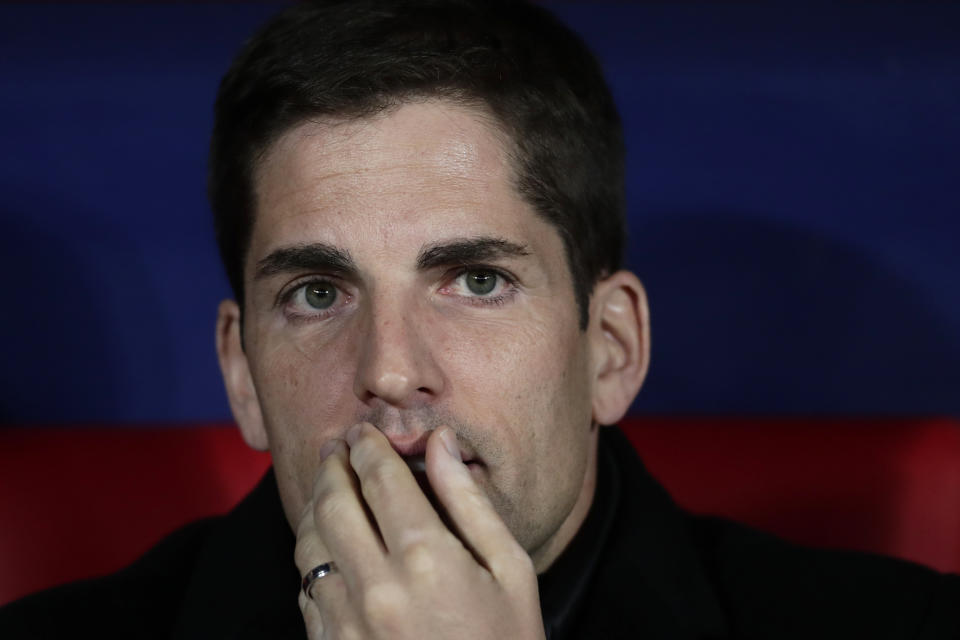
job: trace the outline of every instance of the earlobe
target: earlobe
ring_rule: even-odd
[[[268,449],[268,440],[258,399],[242,344],[240,311],[238,305],[233,300],[225,300],[219,305],[216,332],[216,346],[218,358],[230,406],[235,419],[247,444],[254,449],[263,451]]]
[[[620,271],[598,282],[591,299],[590,320],[588,328],[593,367],[593,421],[600,424],[614,424],[623,417],[644,382],[649,362],[650,342],[649,313],[645,290],[635,275],[627,271]]]

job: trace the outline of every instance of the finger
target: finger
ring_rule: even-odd
[[[305,591],[302,587],[297,598],[309,640],[325,640],[331,637],[339,637],[339,631],[345,628],[353,628],[357,627],[353,610],[349,605],[349,596],[347,584],[338,569],[336,572],[316,579]],[[297,542],[295,550],[295,560],[302,575],[307,575],[313,568],[326,563],[332,557],[316,530],[313,503],[305,508],[297,529]]]
[[[476,483],[467,466],[461,461],[455,434],[449,427],[444,426],[437,429],[428,439],[426,456],[428,480],[461,538],[500,583],[510,583],[520,580],[528,581],[534,574],[531,558],[518,542],[495,509],[483,489]]]
[[[298,597],[298,601],[309,640],[320,640],[325,637],[325,623],[323,609],[331,616],[343,609],[347,596],[345,582],[335,573],[315,581],[312,586],[308,587],[310,595],[301,588]],[[307,575],[313,568],[329,561],[331,556],[316,531],[313,503],[311,501],[303,511],[296,530],[295,562],[302,577]]]
[[[309,640],[322,640],[325,636],[325,629],[323,619],[316,602],[309,598],[301,591],[299,595],[298,601]]]
[[[443,533],[447,531],[404,460],[392,447],[387,439],[378,429],[367,423],[362,423],[348,431],[347,440],[350,445],[350,463],[357,476],[362,494],[379,528],[384,543],[389,552],[400,552],[410,544],[423,542],[425,535]]]
[[[356,481],[348,464],[348,451],[344,442],[337,440],[331,445],[332,449],[320,466],[314,483],[312,500],[301,521],[302,528],[298,527],[297,564],[303,574],[321,563],[334,561],[339,574],[323,578],[316,587],[327,587],[324,583],[345,581],[348,588],[353,590],[372,571],[376,570],[378,559],[382,561],[384,549],[367,515],[356,486]]]
[[[298,600],[306,631],[309,640],[326,640],[330,638],[357,637],[356,634],[350,635],[348,630],[354,630],[360,628],[356,614],[346,601],[345,595],[341,598],[332,598],[331,594],[340,591],[346,592],[341,579],[340,586],[336,587],[332,584],[326,587],[326,592],[322,597],[311,599],[301,591]]]

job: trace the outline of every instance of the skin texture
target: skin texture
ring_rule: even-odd
[[[438,101],[409,103],[366,120],[304,123],[288,132],[266,153],[257,173],[257,214],[245,269],[246,295],[241,344],[239,310],[231,300],[221,304],[217,330],[218,350],[232,410],[250,446],[271,449],[285,515],[298,536],[297,563],[302,572],[333,558],[341,572],[320,581],[321,597],[300,600],[311,637],[468,637],[463,628],[478,630],[476,637],[536,637],[541,634],[535,577],[563,550],[587,514],[595,485],[596,424],[618,421],[638,390],[646,370],[648,346],[647,313],[642,287],[633,275],[621,271],[599,283],[591,300],[591,325],[582,332],[560,236],[516,192],[505,139],[491,120],[479,111]],[[427,500],[402,458],[426,454],[426,472],[443,519]],[[311,306],[307,291],[318,286],[333,303],[322,311]],[[490,293],[476,293],[469,280],[477,275],[496,282]]]

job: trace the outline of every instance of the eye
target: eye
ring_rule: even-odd
[[[464,282],[468,290],[475,295],[486,296],[493,292],[497,286],[500,277],[495,271],[480,269],[472,269],[463,273]]]
[[[479,265],[458,268],[454,273],[449,285],[442,287],[440,291],[447,295],[452,295],[466,303],[474,305],[501,305],[511,299],[513,295],[517,293],[516,280],[498,268]]]
[[[337,313],[350,302],[351,296],[331,279],[314,277],[310,279],[302,279],[289,285],[278,297],[277,303],[287,317],[292,320],[317,320],[326,318]]]
[[[337,298],[337,288],[330,282],[321,280],[308,283],[303,286],[303,296],[305,304],[313,309],[320,310],[325,310],[330,308],[335,302]]]

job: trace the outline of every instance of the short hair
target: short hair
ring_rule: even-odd
[[[578,36],[542,8],[527,3],[502,0],[337,0],[300,3],[280,13],[246,43],[222,81],[216,101],[208,180],[217,241],[230,284],[242,310],[244,301],[243,269],[251,238],[255,212],[254,178],[259,161],[282,134],[313,117],[364,118],[411,101],[439,98],[489,111],[512,143],[509,151],[517,191],[562,237],[583,330],[589,320],[589,299],[596,281],[620,268],[624,242],[624,153],[620,118],[598,62]]]

